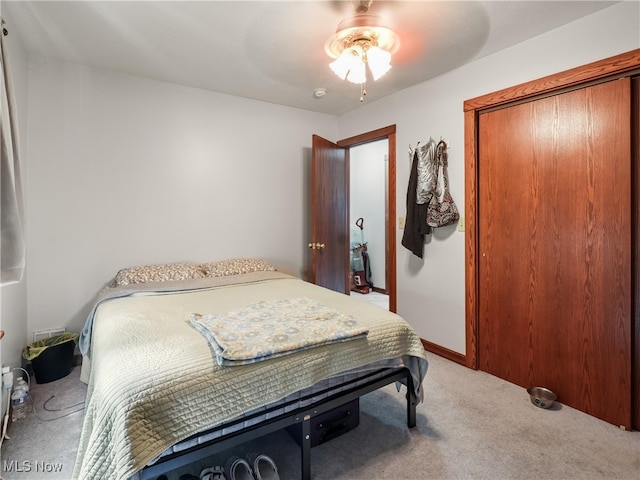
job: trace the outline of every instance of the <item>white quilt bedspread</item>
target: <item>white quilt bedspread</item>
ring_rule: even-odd
[[[401,358],[412,373],[418,398],[422,399],[422,382],[427,370],[426,356],[420,340],[408,323],[398,316],[366,302],[316,286],[279,272],[258,272],[237,276],[224,286],[225,280],[216,279],[212,287],[186,292],[136,295],[103,301],[95,310],[91,338],[91,358],[84,421],[73,477],[81,479],[126,479],[133,476],[168,447],[192,435],[237,417],[260,406],[273,402],[335,374],[386,359]],[[359,340],[319,346],[289,355],[241,366],[218,366],[206,339],[188,323],[189,315],[194,312],[222,313],[241,308],[258,301],[284,299],[293,297],[309,297],[352,316],[368,328],[368,336]]]

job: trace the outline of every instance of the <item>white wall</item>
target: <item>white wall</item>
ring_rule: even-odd
[[[442,136],[449,144],[449,173],[452,195],[459,208],[464,212],[464,137],[463,104],[465,100],[635,49],[640,47],[640,2],[623,2],[560,28],[469,64],[439,77],[362,107],[339,118],[339,138],[346,138],[391,124],[397,124],[397,216],[406,216],[405,198],[410,168],[407,146],[427,141],[430,136],[437,140]],[[397,230],[397,266],[398,312],[414,326],[421,337],[456,352],[465,354],[465,342],[464,235],[451,226],[436,230],[425,246],[424,260],[420,260],[400,245],[402,230]],[[376,88],[373,83],[368,89],[372,92]]]
[[[339,118],[38,58],[29,59],[27,172],[26,177],[28,331],[59,326],[79,330],[94,294],[121,266],[152,262],[214,259],[240,255],[259,255],[295,273],[302,273],[306,252],[308,167],[312,133],[331,139],[345,138],[392,124],[397,124],[397,214],[402,217],[409,171],[408,146],[431,136],[449,141],[449,170],[453,197],[464,210],[463,100],[640,47],[639,2],[624,2],[557,30],[482,59],[447,74],[363,107]],[[464,353],[464,235],[451,227],[436,232],[425,247],[425,261],[420,261],[399,245],[402,232],[398,229],[398,311],[414,325],[421,337],[457,352]],[[18,304],[16,319],[23,313],[24,290],[14,295],[2,293],[4,318],[7,301]]]
[[[22,349],[27,342],[27,304],[26,281],[24,277],[22,282],[0,287],[0,329],[5,330],[5,336],[0,343],[0,360],[3,366],[20,367],[22,362],[21,357]],[[18,112],[19,146],[22,157],[23,175],[26,162],[27,116],[27,69],[28,57],[17,29],[13,27],[11,18],[7,10],[0,5],[2,17],[6,22],[6,27],[10,34],[4,38],[12,73],[14,91]]]
[[[28,251],[28,331],[64,326],[76,332],[82,327],[93,296],[122,266],[189,260],[207,261],[238,256],[258,256],[299,275],[306,252],[307,187],[312,133],[336,140],[336,117],[164,83],[43,58],[32,58],[29,63],[29,143],[27,217]]]

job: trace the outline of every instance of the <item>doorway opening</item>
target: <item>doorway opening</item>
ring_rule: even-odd
[[[347,163],[349,198],[348,205],[351,246],[354,242],[366,242],[370,260],[373,289],[361,297],[392,312],[397,312],[396,293],[396,234],[395,227],[396,205],[396,131],[395,124],[340,141],[336,144],[347,149]],[[355,224],[361,217],[363,229]],[[354,296],[359,293],[351,291]],[[351,264],[347,267],[351,272]]]
[[[386,282],[386,224],[389,145],[388,137],[356,146],[349,149],[349,224],[350,246],[350,294],[361,298],[388,310],[390,305]]]
[[[395,313],[397,309],[396,302],[396,232],[395,228],[396,206],[396,126],[392,125],[333,143],[317,135],[312,135],[311,188],[311,206],[312,216],[310,241],[308,245],[311,255],[311,282],[329,289],[346,294],[350,294],[350,223],[349,178],[351,174],[349,167],[350,152],[355,147],[383,139],[387,141],[386,181],[384,186],[379,187],[384,193],[384,262],[384,288],[388,296],[388,310]]]

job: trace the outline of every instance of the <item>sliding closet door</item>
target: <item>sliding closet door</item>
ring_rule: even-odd
[[[556,391],[561,402],[612,423],[631,428],[631,165],[630,154],[631,128],[630,80],[621,79],[480,114],[478,148],[478,203],[479,291],[478,356],[480,369],[522,386],[541,385]]]
[[[638,189],[640,185],[640,76],[636,76],[632,80],[632,163],[633,167],[632,184],[636,186],[634,191],[632,191],[633,205],[632,211],[634,212],[632,238],[635,234],[635,240],[632,247],[634,251],[634,277],[635,283],[633,324],[634,335],[632,343],[633,347],[632,380],[633,389],[632,402],[634,429],[640,431],[640,269],[637,265],[640,261],[640,193]]]

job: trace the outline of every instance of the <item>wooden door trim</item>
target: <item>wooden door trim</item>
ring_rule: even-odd
[[[640,68],[640,48],[628,52],[572,69],[468,100],[464,102],[465,174],[465,220],[466,224],[465,253],[465,316],[466,346],[465,359],[467,367],[479,369],[478,346],[479,309],[478,308],[479,292],[478,229],[479,220],[478,213],[478,118],[481,111],[506,105],[523,100],[598,81],[602,81],[636,71]],[[640,347],[640,331],[636,328],[632,342],[636,350]],[[638,355],[631,370],[636,373],[640,371]],[[640,305],[639,293],[633,300],[634,305]],[[638,407],[640,399],[636,399],[636,411]],[[638,209],[638,197],[634,198]],[[637,270],[637,263],[632,267]]]
[[[487,109],[537,96],[607,78],[632,72],[640,67],[640,48],[632,51],[558,73],[471,99],[464,102],[464,111],[479,110]]]
[[[632,230],[632,273],[635,284],[632,291],[633,299],[632,309],[634,318],[632,326],[632,410],[634,429],[640,430],[640,192],[637,187],[632,189],[632,217],[634,224]],[[632,185],[640,186],[640,76],[632,79],[632,171]]]
[[[378,140],[383,139],[391,135],[396,133],[396,125],[392,125],[375,130],[361,134],[344,139],[337,142],[338,146],[348,147],[352,147],[363,144]]]
[[[388,139],[388,149],[389,151],[387,179],[387,208],[385,214],[386,236],[386,244],[385,261],[386,265],[385,280],[389,296],[389,311],[397,313],[396,269],[396,235],[395,229],[396,207],[396,124],[385,127],[338,141],[336,144],[342,147],[349,148],[378,140]]]

